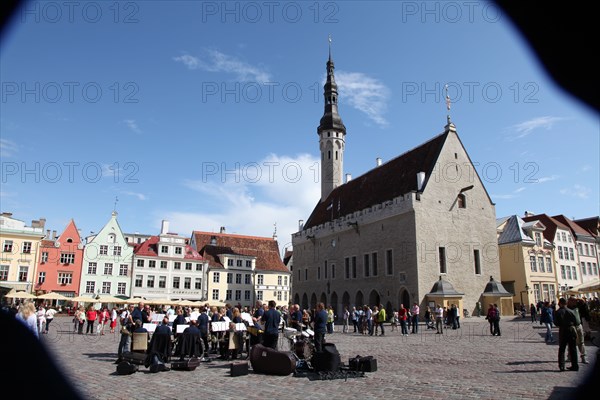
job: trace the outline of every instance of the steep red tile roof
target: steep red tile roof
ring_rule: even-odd
[[[553,218],[561,222],[569,227],[574,237],[578,236],[591,236],[591,234],[587,231],[575,223],[575,222],[568,218],[563,215],[557,215],[552,217]]]
[[[153,257],[158,257],[158,252],[157,247],[159,240],[159,236],[151,236],[149,239],[139,244],[135,244],[134,249],[134,253],[136,256]],[[203,260],[203,257],[194,249],[189,245],[185,245],[185,250],[184,259]]]
[[[283,263],[280,257],[278,245],[277,241],[271,238],[221,233],[195,231],[191,234],[194,236],[198,252],[208,261],[211,267],[224,268],[223,264],[219,256],[223,254],[240,255],[256,257],[256,270],[261,271],[289,272],[289,270]],[[210,245],[212,236],[216,237],[217,245]]]
[[[332,220],[332,213],[334,218],[355,212],[417,190],[417,173],[426,172],[426,180],[423,186],[425,188],[440,152],[448,136],[448,130],[425,143],[346,183],[333,190],[325,201],[319,201],[305,224],[304,229],[314,227]],[[332,204],[332,209],[326,210]]]
[[[543,235],[545,239],[552,243],[554,242],[555,234],[558,227],[565,230],[570,230],[570,228],[561,222],[545,214],[540,214],[532,216],[527,216],[522,218],[525,222],[529,222],[537,220],[541,221],[547,228],[543,231]]]
[[[287,266],[293,254],[293,251],[291,250],[286,250],[283,259],[283,263]]]
[[[598,236],[600,231],[600,217],[598,216],[588,218],[575,220],[573,221],[594,236]]]

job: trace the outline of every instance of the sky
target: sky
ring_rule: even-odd
[[[445,84],[451,101],[451,118],[495,205],[498,217],[530,211],[579,218],[599,215],[599,115],[562,91],[549,77],[505,15],[491,2],[285,1],[262,2],[184,1],[44,1],[26,3],[4,32],[1,45],[0,141],[1,171],[0,209],[29,224],[32,219],[46,218],[46,228],[61,232],[72,218],[85,236],[102,228],[115,208],[123,231],[159,234],[161,219],[170,220],[170,230],[188,237],[193,230],[218,231],[223,225],[229,233],[271,237],[275,230],[282,250],[289,245],[300,220],[306,220],[320,197],[317,126],[323,113],[323,87],[330,35],[336,78],[340,88],[339,111],[347,129],[344,172],[356,177],[375,167],[378,156],[385,162],[442,133],[446,122]]]

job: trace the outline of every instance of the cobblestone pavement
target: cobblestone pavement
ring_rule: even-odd
[[[494,337],[489,334],[489,325],[484,319],[475,317],[463,319],[461,329],[445,331],[442,336],[421,326],[419,333],[405,336],[387,326],[385,336],[367,336],[339,333],[340,328],[336,326],[336,333],[327,336],[327,341],[335,343],[344,362],[356,355],[371,355],[377,358],[378,371],[361,378],[328,380],[312,380],[306,377],[261,375],[251,373],[247,376],[229,377],[229,362],[216,360],[199,366],[195,371],[172,371],[153,374],[142,366],[136,374],[129,376],[117,376],[115,362],[119,333],[91,336],[73,334],[70,318],[60,317],[55,319],[48,335],[42,335],[42,339],[66,374],[85,397],[91,399],[259,399],[285,399],[290,398],[331,399],[352,398],[377,399],[402,397],[410,399],[565,399],[592,370],[597,357],[597,348],[587,341],[589,365],[580,364],[579,372],[559,372],[557,362],[557,344],[544,344],[545,328],[526,319],[505,318],[501,321],[502,337]]]

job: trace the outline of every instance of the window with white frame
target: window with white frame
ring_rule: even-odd
[[[48,262],[48,258],[49,256],[48,252],[42,252],[41,257],[41,263],[46,263]]]
[[[184,289],[191,289],[191,277],[185,277],[184,280]]]
[[[213,283],[219,283],[220,281],[220,273],[218,272],[214,272],[213,275]]]
[[[27,254],[31,253],[32,243],[32,242],[27,241],[22,243],[22,253],[26,253]]]
[[[42,271],[38,273],[38,284],[43,284],[45,281],[46,276],[46,272]]]
[[[241,290],[235,290],[235,301],[240,301],[241,299]]]
[[[182,248],[180,247],[175,247],[175,254],[180,255],[182,254]]]
[[[263,285],[264,283],[264,275],[260,274],[258,275],[257,276],[257,284],[259,285]]]
[[[544,258],[540,256],[538,257],[538,261],[539,271],[541,272],[545,272],[544,262]]]
[[[559,259],[563,259],[563,250],[562,246],[558,246],[558,251]]]
[[[111,290],[111,282],[103,282],[102,289],[102,294],[110,294]]]
[[[256,299],[262,301],[263,299],[263,292],[262,290],[258,290],[256,293]]]
[[[181,270],[181,262],[174,262],[173,265],[173,269],[176,270]]]
[[[242,282],[242,274],[240,273],[236,273],[235,278],[235,283],[237,284],[241,284]]]
[[[113,255],[116,256],[120,256],[121,254],[122,249],[121,246],[114,246],[113,249]]]
[[[126,264],[120,264],[119,269],[119,276],[127,276],[128,274],[128,265]]]
[[[180,277],[173,277],[173,285],[172,283],[173,288],[178,289],[180,288]]]
[[[536,257],[534,256],[530,256],[530,268],[531,272],[537,272]]]
[[[143,276],[141,275],[136,275],[135,278],[135,287],[142,287],[143,283]]]
[[[138,259],[137,262],[137,267],[143,268],[144,266],[144,261],[146,261],[142,259]]]
[[[124,282],[119,282],[117,285],[117,295],[125,295],[126,293],[126,283]]]
[[[9,265],[0,265],[0,281],[7,281],[9,270]]]
[[[227,261],[227,265],[229,266],[233,266],[234,264],[234,260],[230,258]]]
[[[167,277],[165,276],[159,276],[158,287],[161,288],[166,288],[166,283]]]
[[[192,263],[188,263],[190,262],[186,263],[185,264],[185,270],[190,271],[192,270]]]
[[[148,267],[151,268],[156,268],[156,260],[148,260]]]
[[[574,252],[573,248],[569,248],[569,254],[570,260],[575,260],[574,256]]]
[[[203,289],[202,288],[202,279],[200,278],[195,278],[195,285],[194,289],[199,290]]]
[[[150,288],[154,288],[155,277],[151,275],[150,275],[148,276],[147,277],[147,287]]]
[[[215,300],[219,300],[219,289],[213,289],[212,292],[212,299]]]
[[[277,285],[281,286],[282,284],[282,277],[280,274],[277,278]]]
[[[97,263],[95,262],[89,262],[88,265],[88,269],[87,274],[90,275],[95,275],[97,272]]]
[[[112,275],[113,271],[113,264],[111,263],[105,263],[104,266],[104,275]]]
[[[537,246],[541,246],[542,245],[541,234],[540,232],[534,232],[535,240]]]
[[[233,283],[233,273],[229,272],[228,274],[227,272],[226,278],[226,282],[229,284]]]
[[[571,280],[572,278],[572,276],[571,267],[567,265],[566,267],[565,265],[565,269],[567,274],[567,279]]]
[[[551,264],[551,259],[550,257],[546,257],[546,269],[548,273],[552,273],[553,271],[552,262]]]
[[[582,261],[581,264],[581,271],[582,275],[587,275],[586,264],[586,263]]]
[[[163,254],[167,254],[168,252],[168,246],[163,245],[162,247],[161,245],[161,253]]]
[[[232,291],[231,289],[227,289],[226,291],[225,300],[228,301],[232,299]]]
[[[5,240],[3,246],[3,252],[12,252],[13,246],[13,241],[11,240]]]
[[[57,283],[61,285],[70,285],[72,282],[72,273],[66,272],[59,272],[58,275],[58,281]]]
[[[243,260],[239,259],[237,260],[236,261],[236,266],[238,267],[242,267],[242,264]]]
[[[250,299],[251,294],[250,290],[245,290],[244,293],[244,300],[249,301]]]
[[[560,265],[561,277],[562,279],[566,279],[566,270],[564,265]]]
[[[168,262],[166,261],[161,261],[160,264],[160,268],[163,269],[167,269],[168,266]]]
[[[245,274],[244,281],[245,284],[251,284],[251,274]]]
[[[202,271],[202,264],[198,263],[196,265],[196,271],[198,272]]]
[[[63,264],[73,264],[75,261],[75,254],[73,253],[61,253],[60,259],[60,263]]]
[[[100,245],[99,254],[102,255],[107,255],[108,253],[108,245]]]
[[[92,295],[95,291],[95,281],[87,281],[86,284],[86,293],[92,293]]]
[[[287,286],[288,284],[288,276],[284,276],[284,286]]]
[[[25,282],[29,279],[27,279],[28,275],[28,271],[29,267],[27,266],[20,266],[19,269],[19,273],[18,278],[19,282]]]
[[[250,260],[246,260],[245,266],[249,268],[253,267],[252,266],[252,261]]]
[[[578,276],[576,266],[572,266],[571,269],[572,267],[572,275],[574,280],[575,280],[579,279],[576,277]]]

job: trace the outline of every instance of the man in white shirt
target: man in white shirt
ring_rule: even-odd
[[[438,304],[435,311],[436,317],[436,330],[437,330],[436,334],[443,334],[443,321],[444,311],[443,307],[439,304]]]
[[[46,322],[44,334],[48,334],[49,326],[53,319],[57,311],[51,307],[49,307],[45,314]]]

